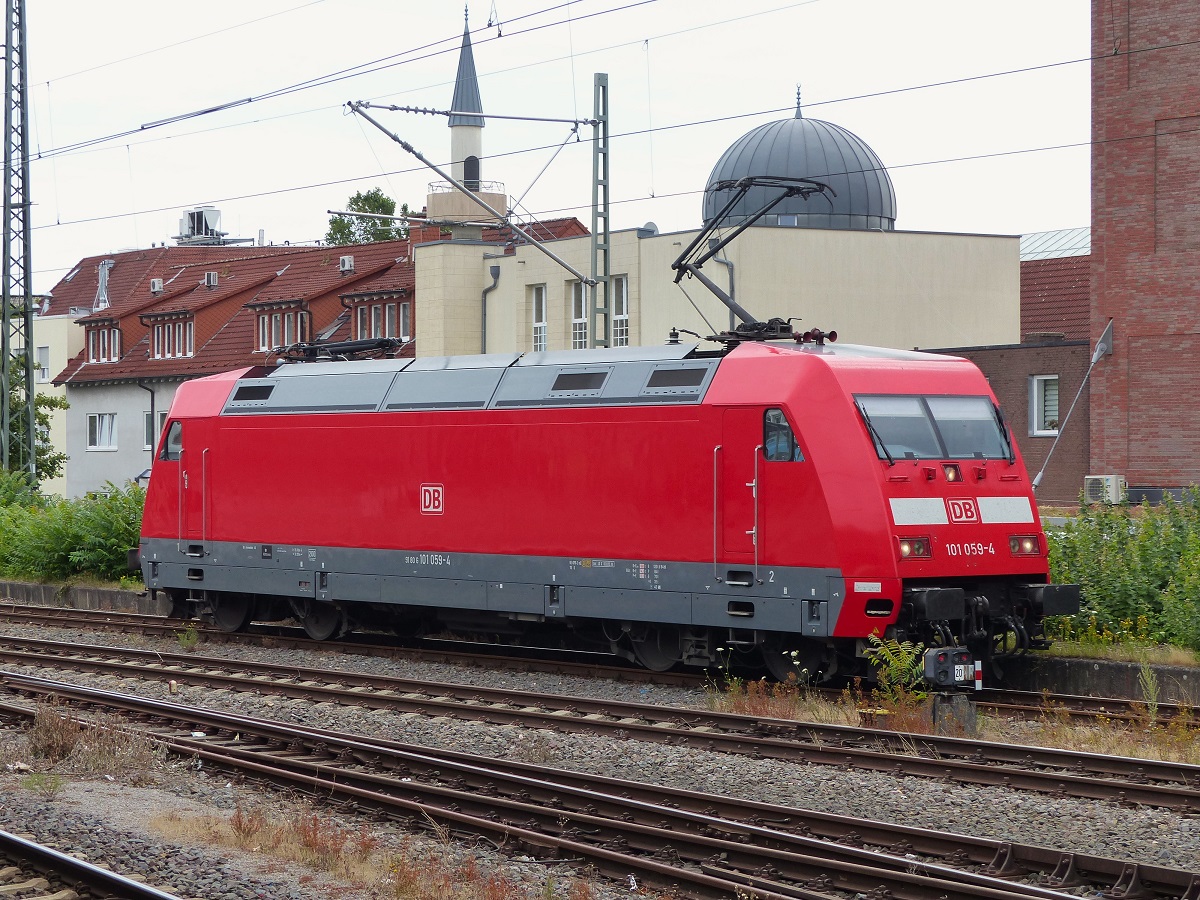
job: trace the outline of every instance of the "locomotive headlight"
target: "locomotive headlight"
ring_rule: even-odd
[[[1039,556],[1041,552],[1040,541],[1036,535],[1010,535],[1010,550],[1013,556]]]
[[[915,538],[899,538],[898,543],[900,559],[915,558],[931,558],[931,544],[927,537],[917,537]]]
[[[943,471],[945,479],[948,483],[958,483],[962,481],[961,467],[957,464],[943,464]]]

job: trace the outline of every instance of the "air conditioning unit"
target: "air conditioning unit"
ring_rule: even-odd
[[[162,278],[152,278],[150,281],[150,291],[154,296],[162,293],[164,289],[164,282]]]
[[[206,287],[213,288],[218,286],[218,273],[214,271],[210,271],[204,273],[204,283]]]
[[[1125,499],[1127,487],[1125,477],[1118,475],[1089,475],[1084,477],[1084,493],[1086,501],[1090,503],[1120,503]]]
[[[355,267],[353,255],[342,255],[339,260],[339,269],[342,274],[346,274],[354,272]]]

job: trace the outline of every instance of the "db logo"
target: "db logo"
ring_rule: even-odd
[[[442,484],[422,484],[420,488],[421,496],[421,513],[425,515],[440,515],[444,513],[444,488]]]
[[[946,501],[950,521],[954,523],[980,523],[980,518],[978,508],[974,500],[969,498],[963,499],[950,499]]]

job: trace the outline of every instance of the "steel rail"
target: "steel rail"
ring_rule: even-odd
[[[98,627],[123,633],[155,634],[173,639],[185,628],[194,628],[207,643],[269,645],[284,648],[338,653],[347,655],[410,659],[472,667],[486,666],[594,679],[600,678],[626,682],[692,687],[706,684],[705,675],[683,672],[655,672],[626,665],[563,659],[561,651],[548,651],[541,648],[504,645],[474,644],[468,641],[444,641],[434,638],[421,639],[422,646],[416,647],[406,643],[373,644],[367,639],[383,637],[364,632],[354,633],[340,641],[316,641],[303,635],[302,629],[279,626],[252,626],[255,630],[246,632],[226,632],[197,620],[182,620],[153,615],[112,611],[94,611],[52,607],[26,607],[10,603],[0,603],[0,619],[60,627]],[[572,655],[612,659],[611,655],[573,651]],[[464,646],[478,648],[468,652],[456,648]],[[521,651],[522,656],[509,655],[515,650]],[[451,647],[436,647],[441,642]]]
[[[159,736],[173,751],[250,772],[272,781],[302,785],[311,791],[351,799],[377,808],[415,810],[457,826],[517,840],[533,848],[555,847],[607,866],[612,857],[595,858],[595,850],[618,846],[618,866],[630,867],[629,853],[644,862],[647,856],[669,860],[666,870],[656,863],[649,873],[693,882],[696,874],[687,868],[718,860],[742,880],[746,874],[770,871],[802,883],[826,877],[836,889],[863,892],[886,886],[894,897],[921,900],[930,896],[984,898],[1023,897],[1057,900],[1066,896],[1055,890],[918,860],[836,844],[748,822],[720,818],[709,811],[695,812],[554,781],[506,771],[479,757],[472,765],[421,747],[401,752],[377,742],[305,728],[44,681],[17,677],[16,683],[97,705],[114,705],[173,723],[175,729],[190,723],[219,728],[228,738],[215,743],[188,737]],[[361,763],[392,770],[392,774],[380,775],[348,768]],[[247,733],[269,743],[267,749],[245,746]],[[790,884],[771,892],[783,896],[809,896],[811,892],[796,893]],[[429,783],[413,772],[416,765],[441,783]],[[719,873],[702,868],[701,873],[710,878]],[[734,893],[726,876],[723,891]]]
[[[227,659],[0,637],[0,659],[31,666],[66,665],[130,676],[140,673],[188,684],[274,693],[298,699],[319,699],[401,712],[457,717],[497,724],[600,733],[619,738],[635,737],[692,748],[887,772],[894,775],[919,776],[1089,798],[1183,809],[1200,809],[1200,766],[927,735],[918,735],[623,702],[375,676],[340,671],[242,662]],[[142,670],[128,660],[149,661]],[[23,651],[6,648],[5,644],[31,648]],[[106,655],[117,659],[97,659],[92,655]]]
[[[5,831],[0,831],[0,855],[25,862],[32,868],[77,888],[82,887],[103,897],[118,897],[124,900],[182,900],[178,896],[131,879]],[[7,884],[4,889],[5,896],[16,894],[18,886]]]

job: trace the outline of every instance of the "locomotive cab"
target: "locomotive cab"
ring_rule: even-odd
[[[854,400],[877,455],[894,530],[902,597],[895,633],[930,646],[963,643],[982,661],[1049,646],[1041,627],[1044,616],[1073,614],[1079,607],[1079,586],[1048,584],[1047,548],[1023,466],[998,406],[989,395],[857,394]]]

